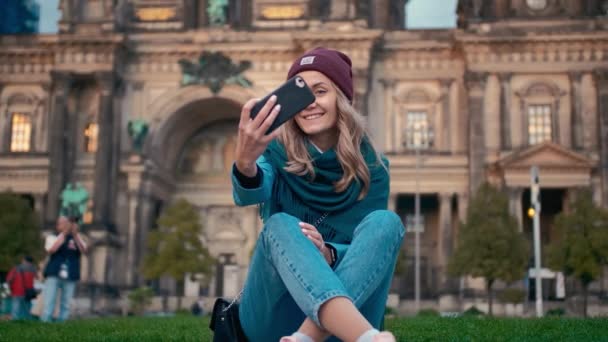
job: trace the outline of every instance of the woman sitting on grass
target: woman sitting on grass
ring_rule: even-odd
[[[404,234],[404,228],[398,216],[387,209],[389,190],[388,161],[376,152],[365,131],[362,116],[352,107],[353,91],[351,61],[344,53],[318,47],[298,58],[289,70],[288,77],[301,76],[314,93],[316,100],[281,128],[267,135],[265,133],[281,110],[272,97],[254,120],[250,119],[250,112],[257,100],[248,101],[241,110],[233,178],[234,197],[237,205],[261,204],[260,210],[264,225],[255,249],[239,308],[241,324],[249,341],[285,341],[300,342],[323,341],[332,335],[344,341],[396,341],[390,332],[379,332],[396,259]]]

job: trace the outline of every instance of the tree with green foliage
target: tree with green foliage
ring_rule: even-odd
[[[148,306],[152,303],[152,299],[154,295],[154,291],[150,287],[144,286],[133,290],[128,294],[128,298],[130,303],[130,307],[132,311],[135,315],[143,315],[146,308]]]
[[[0,193],[0,272],[8,272],[14,265],[18,264],[25,255],[30,255],[36,260],[40,260],[44,254],[43,243],[41,235],[41,230],[36,215],[27,200],[16,194],[10,193]]]
[[[563,271],[565,275],[574,277],[579,280],[583,288],[584,302],[583,307],[584,311],[583,315],[587,317],[588,286],[601,276],[603,266],[608,265],[608,211],[595,205],[593,201],[591,191],[587,189],[577,191],[571,200],[570,210],[563,212],[556,216],[554,223],[554,230],[556,237],[547,248],[547,262],[550,268],[554,270]]]
[[[516,218],[510,214],[508,206],[508,197],[490,184],[485,183],[480,186],[472,199],[468,208],[466,224],[461,222],[456,249],[449,262],[448,269],[449,274],[453,276],[462,276],[467,275],[484,278],[487,292],[489,308],[489,314],[492,315],[493,293],[492,287],[497,279],[509,283],[524,277],[529,259],[529,248],[526,240],[522,233],[518,231],[518,226]]]
[[[180,199],[168,207],[158,220],[158,229],[149,233],[147,242],[148,250],[143,262],[143,274],[146,279],[154,279],[164,276],[169,276],[175,280],[179,290],[183,289],[184,281],[187,274],[196,274],[202,277],[198,280],[207,284],[213,272],[214,259],[203,245],[200,236],[202,232],[199,215],[194,206],[185,199]],[[178,296],[178,308],[181,308],[181,297]]]

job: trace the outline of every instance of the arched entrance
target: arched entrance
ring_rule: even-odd
[[[184,295],[191,297],[202,295],[218,295],[229,296],[237,294],[244,281],[251,251],[259,230],[257,208],[253,207],[240,208],[235,206],[233,201],[230,174],[233,161],[238,123],[242,102],[236,100],[248,98],[247,94],[235,96],[236,92],[232,92],[230,97],[212,96],[205,88],[193,87],[195,89],[186,89],[174,97],[174,102],[166,101],[158,107],[175,110],[169,114],[158,112],[156,121],[152,123],[150,139],[146,142],[145,153],[154,175],[165,175],[164,184],[166,192],[161,196],[165,207],[178,198],[185,198],[195,206],[199,212],[202,227],[201,238],[213,256],[218,259],[217,272],[209,287],[200,287],[197,282],[191,282],[188,276],[185,282]],[[148,178],[150,182],[163,186],[160,176]],[[178,293],[182,293],[181,289],[176,289]],[[153,183],[150,188],[155,188]]]

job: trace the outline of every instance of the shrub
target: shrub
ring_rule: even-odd
[[[144,286],[136,289],[132,291],[128,294],[128,298],[130,302],[130,307],[134,314],[139,315],[143,314],[147,306],[151,304],[154,294],[153,290],[149,287]]]
[[[555,309],[551,309],[546,312],[546,316],[551,317],[560,317],[565,315],[565,310],[562,308],[553,308]]]
[[[474,306],[471,307],[465,311],[463,313],[464,316],[483,316],[484,314],[485,313]]]
[[[437,310],[433,309],[423,309],[419,311],[418,310],[417,316],[420,317],[437,317],[439,316],[439,312]]]
[[[391,307],[387,307],[389,306],[385,307],[385,315],[396,315],[397,313],[395,309]]]
[[[524,290],[513,288],[508,288],[504,290],[499,294],[499,299],[504,303],[516,304],[523,303],[526,293]]]

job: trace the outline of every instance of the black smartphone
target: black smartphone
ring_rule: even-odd
[[[266,133],[268,134],[290,119],[292,118],[309,105],[315,101],[315,96],[307,85],[302,77],[298,76],[294,76],[288,80],[282,85],[256,103],[252,109],[250,115],[252,119],[256,117],[259,112],[272,95],[276,95],[277,99],[276,104],[281,104],[281,109],[278,115]]]

